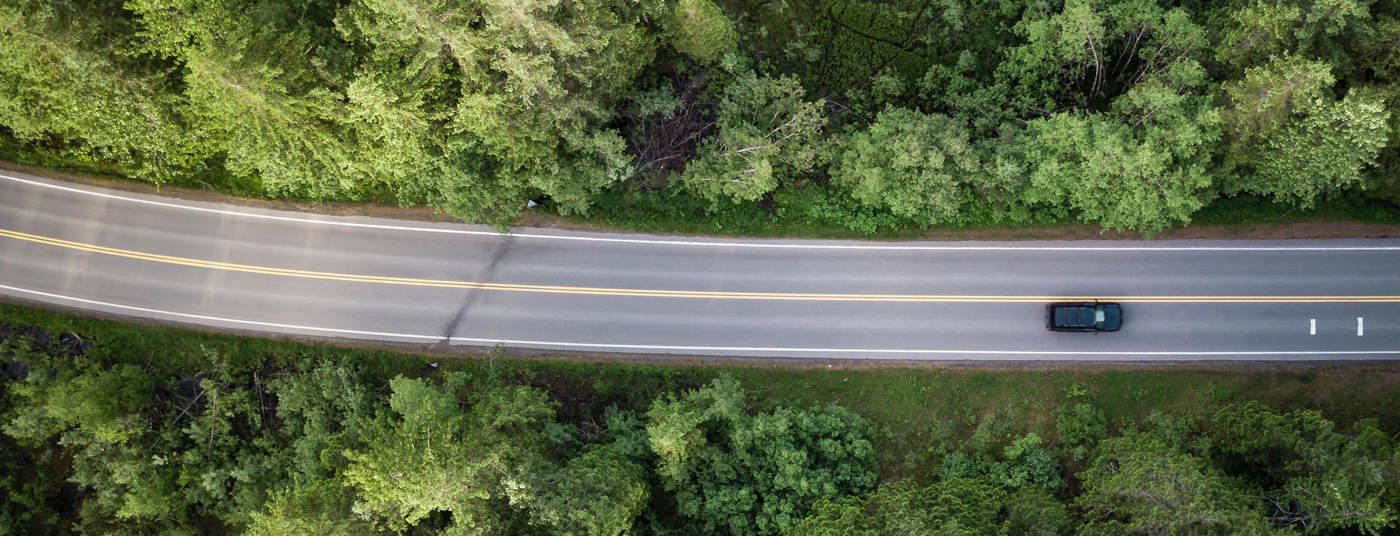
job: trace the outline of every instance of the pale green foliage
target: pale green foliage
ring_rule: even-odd
[[[830,171],[833,181],[850,187],[854,196],[867,205],[885,208],[896,214],[932,224],[955,218],[960,205],[959,187],[971,181],[971,176],[980,171],[978,158],[969,142],[967,129],[960,122],[941,115],[929,115],[901,108],[889,108],[879,114],[875,123],[866,130],[856,132],[843,142],[836,160]]]
[[[501,388],[488,391],[465,413],[451,389],[399,377],[391,381],[390,406],[398,417],[382,417],[364,431],[365,450],[346,452],[352,463],[344,472],[347,483],[359,489],[360,499],[353,510],[365,519],[381,521],[390,529],[401,530],[420,521],[437,510],[453,513],[453,530],[463,534],[491,534],[505,522],[497,500],[507,496],[501,479],[522,479],[521,470],[538,462],[544,441],[541,429],[554,415],[542,392],[528,388]]]
[[[517,211],[527,195],[550,194],[563,212],[585,210],[593,191],[631,175],[633,167],[620,135],[600,127],[613,116],[612,104],[653,55],[655,44],[642,27],[641,17],[661,10],[655,2],[617,6],[607,1],[540,2],[359,0],[342,6],[287,7],[270,0],[135,0],[128,5],[143,22],[143,50],[182,64],[183,116],[200,128],[201,143],[226,154],[225,166],[234,175],[255,176],[272,195],[351,198],[381,186],[397,191],[402,202],[428,202],[466,220],[502,221]]]
[[[202,142],[201,135],[187,130],[178,111],[182,99],[168,92],[160,72],[148,72],[125,62],[120,46],[128,37],[119,21],[101,14],[103,7],[25,0],[0,4],[0,126],[9,128],[18,140],[37,141],[49,136],[68,143],[66,151],[86,160],[104,160],[128,163],[136,176],[161,183],[181,168],[187,168],[208,157],[213,149]]]
[[[1343,101],[1335,101],[1330,90],[1335,82],[1329,64],[1290,55],[1272,58],[1267,64],[1247,69],[1243,79],[1223,86],[1231,102],[1224,112],[1230,141],[1227,157],[1231,163],[1241,167],[1245,178],[1238,188],[1246,189],[1310,208],[1316,201],[1363,182],[1363,169],[1374,164],[1391,137],[1390,113],[1379,93],[1366,89],[1355,89]]]
[[[456,106],[439,111],[447,121],[442,137],[466,136],[469,146],[442,151],[449,162],[466,152],[479,153],[494,170],[489,181],[470,167],[464,176],[443,175],[423,183],[427,188],[450,190],[442,194],[454,212],[521,198],[530,187],[555,197],[564,210],[584,210],[588,193],[631,173],[616,133],[599,132],[596,126],[612,116],[608,103],[625,89],[640,67],[649,61],[655,49],[634,20],[623,20],[605,1],[557,2],[510,2],[478,1],[465,4],[443,1],[358,0],[350,5],[337,23],[349,38],[374,48],[379,55],[409,58],[404,67],[383,63],[385,78],[408,81],[449,71],[456,73],[459,95],[450,95]],[[446,87],[413,88],[423,95],[417,99],[443,98],[427,90],[443,91]]]
[[[740,536],[774,534],[797,523],[817,501],[868,489],[875,484],[874,452],[871,443],[863,437],[869,424],[852,412],[835,406],[819,410],[798,410],[780,408],[770,413],[747,414],[743,391],[733,379],[722,378],[706,388],[687,393],[683,398],[659,402],[650,410],[648,430],[651,446],[658,458],[657,471],[667,489],[674,492],[679,514],[694,521],[696,530]]]
[[[711,0],[680,0],[676,3],[670,22],[671,43],[674,48],[703,64],[716,62],[726,54],[732,52],[736,46],[738,37],[731,22]]]
[[[359,518],[351,510],[355,497],[341,480],[313,480],[305,484],[299,483],[295,488],[272,493],[263,511],[253,513],[245,536],[350,536],[384,534],[388,531],[378,530]]]
[[[1267,141],[1279,133],[1295,114],[1309,109],[1313,103],[1322,99],[1335,81],[1327,63],[1306,60],[1298,56],[1284,55],[1270,59],[1268,64],[1247,69],[1242,79],[1224,84],[1223,88],[1229,99],[1229,105],[1222,110],[1222,117],[1230,147],[1226,155],[1238,162],[1250,162],[1258,157],[1257,153]]]
[[[1353,528],[1365,534],[1383,534],[1396,518],[1396,512],[1382,501],[1389,461],[1384,453],[1386,440],[1368,445],[1338,433],[1333,423],[1312,410],[1281,414],[1255,402],[1225,407],[1216,414],[1212,436],[1219,450],[1255,470],[1264,472],[1272,484],[1263,490],[1261,507],[1276,525],[1301,528],[1310,533]]]
[[[615,536],[625,533],[646,503],[648,492],[641,467],[608,447],[597,447],[560,465],[550,460],[547,449],[566,428],[553,423],[553,408],[542,391],[525,387],[497,387],[482,392],[465,411],[454,393],[461,377],[449,376],[445,387],[400,377],[390,381],[393,392],[389,402],[397,417],[383,416],[364,432],[365,449],[345,453],[352,462],[345,472],[346,483],[359,489],[359,500],[352,509],[360,516],[398,532],[423,521],[435,512],[451,512],[451,534],[497,534],[525,519],[560,536]],[[268,519],[277,519],[273,510]]]
[[[380,180],[367,165],[369,152],[361,153],[357,134],[346,117],[346,95],[335,86],[344,80],[327,78],[323,62],[333,46],[314,38],[320,28],[304,20],[287,20],[272,1],[248,3],[231,0],[135,0],[127,5],[143,22],[144,51],[174,59],[183,63],[187,115],[227,154],[226,169],[235,175],[259,177],[264,188],[275,194],[320,197],[346,196],[359,184]]]
[[[683,178],[685,184],[712,201],[727,197],[739,202],[757,200],[776,188],[784,179],[812,169],[822,162],[825,142],[821,136],[825,124],[824,101],[808,102],[803,100],[804,90],[796,80],[788,77],[768,78],[748,72],[729,85],[717,111],[718,134],[703,143],[698,159],[689,163]]]
[[[1106,439],[1099,445],[1092,463],[1078,474],[1083,481],[1083,490],[1074,503],[1084,511],[1087,523],[1080,533],[1087,535],[1134,534],[1157,535],[1215,535],[1268,534],[1269,530],[1262,516],[1249,507],[1247,495],[1236,489],[1204,459],[1179,451],[1169,443],[1149,433],[1129,429],[1123,436]]]
[[[151,405],[153,382],[139,366],[126,365],[69,378],[49,376],[52,372],[42,370],[30,376],[25,382],[8,387],[19,400],[22,410],[3,428],[6,434],[24,441],[40,442],[57,435],[73,434],[84,439],[71,438],[71,442],[121,444],[139,435],[147,425],[147,418],[140,412]]]
[[[1213,124],[1215,113],[1209,111],[1200,113],[1196,121],[1180,121],[1144,132],[1145,139],[1127,125],[1109,121],[1097,115],[1061,114],[1031,123],[1029,130],[1035,141],[1025,157],[1033,167],[1029,174],[1030,186],[1023,196],[1029,202],[1069,206],[1080,211],[1082,220],[1101,223],[1107,229],[1135,229],[1151,233],[1178,222],[1186,222],[1204,203],[1203,197],[1211,185],[1204,148],[1215,140],[1215,132],[1201,128]]]
[[[1164,10],[1153,0],[1129,0],[1113,3],[1096,0],[1068,0],[1060,13],[1044,15],[1038,10],[1029,10],[1015,30],[1026,39],[1025,44],[1008,50],[1008,60],[998,68],[999,78],[1015,82],[1011,93],[1018,103],[1040,114],[1054,113],[1064,106],[1085,106],[1126,93],[1145,81],[1157,78],[1177,78],[1172,72],[1183,67],[1189,70],[1196,65],[1195,51],[1205,44],[1204,30],[1191,22],[1188,14],[1180,8]],[[1190,90],[1190,85],[1167,83],[1175,91]]]
[[[1252,190],[1295,202],[1304,207],[1311,207],[1318,197],[1334,193],[1362,180],[1362,169],[1375,163],[1377,155],[1387,144],[1390,136],[1389,113],[1382,102],[1355,91],[1341,102],[1315,101],[1308,115],[1294,120],[1279,134],[1270,138],[1257,164],[1258,178],[1250,185]]]
[[[1205,41],[1204,30],[1192,23],[1183,9],[1162,10],[1155,1],[1135,0],[1109,5],[1092,0],[1070,0],[1062,12],[1042,18],[1029,16],[1017,27],[1029,42],[1013,50],[998,76],[1018,80],[1016,94],[1023,105],[1047,115],[1026,125],[1030,140],[1022,154],[1029,182],[1022,201],[1073,208],[1084,221],[1098,222],[1107,229],[1136,229],[1150,234],[1178,222],[1186,222],[1211,193],[1211,153],[1218,136],[1219,116],[1202,93],[1207,83],[1206,73],[1194,57]],[[1109,99],[1111,112],[1054,112],[1060,106],[1098,106]]]

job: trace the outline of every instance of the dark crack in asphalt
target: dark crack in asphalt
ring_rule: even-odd
[[[451,339],[459,330],[471,308],[479,299],[485,290],[480,288],[474,288],[469,290],[461,305],[440,331],[440,338],[433,348],[439,350],[445,350],[449,348]],[[496,270],[501,261],[507,254],[513,242],[513,237],[505,234],[494,252],[490,263],[472,280],[476,282],[489,283],[493,278]]]

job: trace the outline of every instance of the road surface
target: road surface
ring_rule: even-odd
[[[520,229],[505,237],[486,227],[291,213],[165,198],[68,183],[0,171],[0,297],[19,302],[42,302],[81,310],[219,329],[431,345],[484,346],[656,354],[955,360],[1371,360],[1400,358],[1400,240],[1065,242],[881,242],[721,239]],[[1048,333],[1042,327],[1045,301],[1094,298],[1124,302],[1125,324],[1113,334]]]

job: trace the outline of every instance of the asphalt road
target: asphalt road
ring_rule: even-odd
[[[714,239],[524,229],[505,237],[486,227],[288,213],[163,198],[58,182],[12,172],[0,172],[0,297],[174,323],[237,330],[434,345],[439,344],[660,354],[958,360],[1304,360],[1400,358],[1400,240],[915,243]],[[1123,301],[1126,319],[1122,331],[1110,334],[1049,333],[1043,329],[1044,302],[1067,297]]]

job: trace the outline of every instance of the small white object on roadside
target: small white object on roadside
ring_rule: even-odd
[[[532,208],[538,205],[539,204],[532,200],[527,200],[527,208]]]

